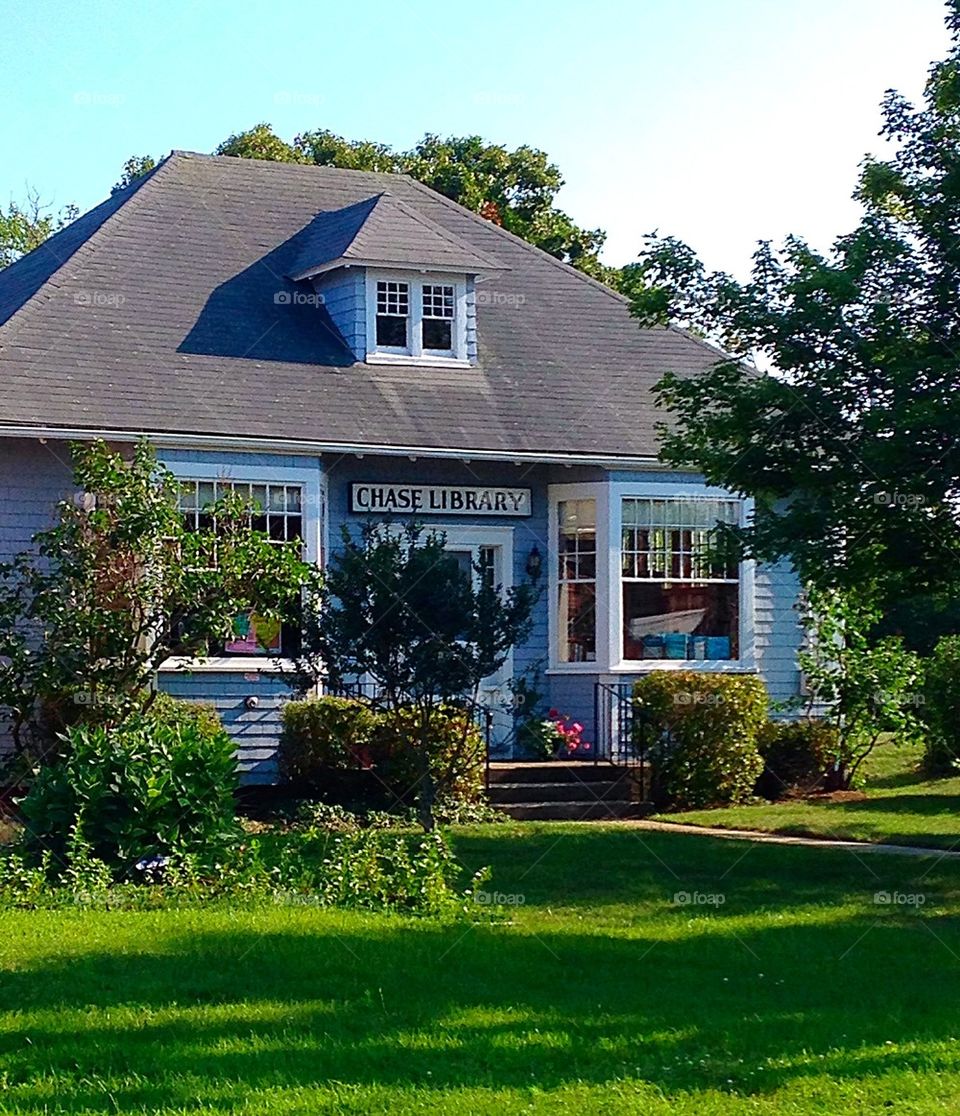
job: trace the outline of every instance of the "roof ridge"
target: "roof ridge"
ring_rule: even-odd
[[[15,325],[21,323],[26,312],[37,309],[53,299],[62,290],[56,281],[68,264],[81,260],[87,256],[103,230],[110,224],[114,230],[121,222],[121,215],[128,217],[135,202],[145,187],[156,178],[173,161],[173,152],[149,171],[123,188],[131,193],[77,246],[76,250],[59,262],[55,268],[33,293],[4,321],[0,325],[0,344],[10,341],[4,335],[12,332]],[[26,259],[35,252],[52,251],[52,243],[63,233],[69,231],[70,224],[46,240],[21,259]],[[99,204],[106,204],[117,195],[112,195]],[[86,214],[78,215],[77,221],[93,211],[88,210]]]

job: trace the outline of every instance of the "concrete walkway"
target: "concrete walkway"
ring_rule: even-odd
[[[960,859],[960,839],[958,839],[958,849],[952,850],[848,840],[804,837],[737,829],[730,829],[673,823],[645,819],[613,823],[636,829],[729,839],[745,840],[762,843],[824,848],[839,848],[858,852],[955,859]]]

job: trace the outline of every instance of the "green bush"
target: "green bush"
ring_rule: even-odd
[[[221,727],[215,729],[207,711],[189,711],[162,703],[157,715],[132,718],[115,727],[74,726],[64,738],[63,755],[40,769],[21,805],[28,845],[34,855],[49,851],[56,860],[65,858],[71,840],[81,839],[92,854],[116,871],[130,871],[139,860],[179,852],[214,860],[238,830],[234,814],[234,799],[238,778],[233,743]]]
[[[215,708],[212,704],[181,699],[159,690],[154,696],[145,714],[148,720],[157,724],[175,728],[185,726],[195,728],[202,736],[219,738],[224,732],[223,725]]]
[[[955,774],[960,764],[960,636],[950,635],[940,639],[926,662],[921,715],[925,731],[924,769],[930,776]]]
[[[436,789],[438,802],[472,803],[482,799],[484,786],[485,738],[469,712],[452,705],[439,705],[431,712],[430,732],[432,739],[430,769]],[[420,712],[414,707],[406,707],[379,715],[373,746],[379,773],[400,804],[411,804],[417,796],[421,779],[420,748],[418,741]]]
[[[318,698],[288,702],[282,709],[283,726],[278,752],[278,765],[282,779],[297,785],[316,789],[323,786],[330,771],[354,770],[370,766],[375,761],[371,743],[378,721],[377,715],[365,703],[353,698],[325,696]]]
[[[803,719],[792,721],[769,721],[760,729],[757,744],[765,765],[757,783],[757,793],[771,800],[783,798],[796,793],[809,793],[822,788],[828,770],[836,757],[839,744],[836,726],[823,720]]]
[[[764,763],[757,749],[757,735],[767,716],[768,698],[762,681],[757,676],[685,671],[653,671],[634,684],[635,730],[647,734],[647,754],[653,770],[653,795],[658,804],[678,808],[692,808],[741,802],[750,796]]]

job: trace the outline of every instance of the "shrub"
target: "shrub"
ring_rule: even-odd
[[[430,769],[436,789],[438,803],[448,802],[471,803],[482,799],[484,780],[485,744],[483,733],[473,720],[469,712],[450,704],[436,706],[430,715]],[[421,710],[414,707],[403,707],[380,715],[373,741],[373,751],[382,777],[400,803],[411,804],[418,795],[422,776],[419,738]]]
[[[653,795],[660,805],[689,808],[741,802],[750,796],[764,764],[757,749],[757,735],[766,718],[768,701],[763,683],[757,676],[681,671],[654,671],[634,684],[635,724],[637,731],[649,731],[652,738],[647,753],[653,768]]]
[[[208,714],[162,704],[157,717],[134,717],[109,730],[101,726],[74,726],[64,739],[63,755],[40,769],[21,805],[29,846],[35,855],[49,849],[55,858],[64,858],[72,833],[84,841],[93,856],[108,863],[114,870],[130,870],[141,858],[168,855],[176,851],[214,859],[238,830],[234,815],[234,796],[238,779],[233,743],[221,727],[214,731]]]
[[[365,703],[353,698],[326,696],[318,698],[288,702],[282,710],[283,726],[278,753],[279,772],[284,780],[307,787],[318,788],[322,786],[329,771],[368,768],[374,760],[371,743],[377,724],[377,715]]]
[[[950,635],[940,639],[926,663],[921,715],[925,730],[923,766],[929,775],[943,775],[955,773],[960,765],[960,636]]]
[[[836,727],[824,720],[805,719],[793,721],[769,721],[760,729],[757,744],[764,763],[764,768],[757,783],[757,793],[769,799],[779,799],[796,792],[809,793],[822,787],[826,773],[836,756],[839,743]]]

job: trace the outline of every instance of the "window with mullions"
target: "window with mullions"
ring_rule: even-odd
[[[209,530],[215,526],[213,507],[220,500],[231,493],[239,496],[250,505],[250,526],[255,530],[266,534],[273,544],[303,546],[303,495],[301,486],[285,484],[262,484],[230,481],[182,480],[179,487],[178,506],[187,530]],[[258,616],[255,611],[237,616],[234,631],[235,637],[215,652],[230,655],[294,655],[299,648],[300,634],[296,624],[279,625]]]
[[[558,594],[557,611],[558,659],[561,663],[596,661],[596,584],[597,562],[596,535],[596,501],[591,499],[561,501],[558,505]]]
[[[453,348],[453,323],[455,308],[455,291],[453,285],[424,284],[422,288],[422,349],[427,350],[450,352]]]
[[[621,577],[623,612],[623,656],[625,660],[662,659],[703,660],[730,660],[739,658],[739,618],[740,588],[739,565],[726,554],[721,527],[738,525],[741,509],[738,501],[697,498],[656,499],[630,497],[622,501]]]
[[[397,349],[407,350],[409,346],[408,324],[410,308],[409,283],[397,281],[378,281],[376,295],[377,300],[376,315],[376,343],[378,348]]]

